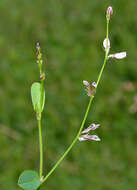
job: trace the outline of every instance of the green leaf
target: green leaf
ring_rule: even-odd
[[[40,113],[43,111],[45,100],[45,92],[43,89],[43,94],[44,92],[43,96],[42,96],[41,95],[41,84],[37,82],[36,82],[32,84],[31,89],[31,95],[33,106],[35,111],[39,111],[37,112]],[[42,108],[41,107],[41,97],[42,97],[43,97]]]
[[[38,173],[32,170],[26,170],[28,171],[24,171],[20,176],[18,181],[18,185],[25,190],[37,190],[38,188],[41,184],[40,179]]]

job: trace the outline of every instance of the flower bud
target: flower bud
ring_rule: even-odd
[[[36,44],[36,49],[39,50],[40,50],[40,45],[38,41]]]
[[[110,20],[110,17],[113,13],[113,9],[110,5],[107,9],[106,16],[107,20]]]
[[[45,79],[45,73],[43,73],[40,75],[40,79],[41,81]]]
[[[40,179],[40,182],[43,182],[44,178],[44,177],[43,175]]]

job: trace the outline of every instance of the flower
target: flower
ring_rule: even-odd
[[[100,141],[100,138],[96,135],[91,135],[88,133],[92,130],[96,130],[100,125],[101,124],[91,124],[88,128],[84,129],[81,133],[82,135],[79,136],[79,141],[92,140],[96,141]]]
[[[92,86],[93,88],[97,88],[97,85],[95,81],[93,83],[92,81]]]
[[[109,38],[105,38],[103,42],[103,44],[104,50],[109,52],[110,48],[110,42]]]
[[[86,90],[87,91],[87,95],[90,96],[92,95],[91,86],[90,88],[90,83],[88,81],[84,80],[83,79],[83,83],[86,87],[85,91]]]
[[[84,134],[82,133],[87,133],[91,130],[96,130],[99,126],[100,128],[100,124],[92,124],[87,128],[85,129],[80,133]]]
[[[125,58],[127,56],[126,52],[121,52],[119,53],[111,54],[107,57],[110,58],[122,59]]]
[[[96,141],[100,141],[100,138],[98,136],[94,135],[84,134],[86,135],[82,135],[79,137],[79,141],[92,140]]]
[[[83,84],[86,86],[90,86],[89,82],[85,80],[83,80]]]
[[[88,82],[89,81],[83,80],[83,83],[86,87],[87,95],[90,96],[94,96],[94,93],[95,95],[97,85],[95,81],[91,83],[93,84],[89,85],[91,84]]]

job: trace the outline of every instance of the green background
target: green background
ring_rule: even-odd
[[[112,60],[107,64],[93,103],[92,107],[85,125],[86,128],[92,123],[101,123],[101,128],[94,132],[101,138],[101,142],[88,141],[84,142],[78,142],[60,166],[41,188],[41,190],[68,190],[72,189],[79,190],[137,190],[137,184],[137,87],[136,83],[137,77],[137,0],[127,0],[74,0],[1,0],[0,3],[0,190],[18,190],[17,181],[21,172],[26,169],[34,169],[39,170],[38,130],[36,121],[32,106],[30,95],[30,87],[33,82],[39,80],[38,68],[36,62],[36,52],[35,45],[38,40],[41,45],[45,67],[46,79],[45,83],[46,93],[46,103],[43,118],[44,164],[44,171],[48,172],[57,160],[71,143],[79,128],[84,115],[88,100],[82,82],[84,80],[92,81],[96,80],[104,58],[104,52],[102,47],[102,43],[105,37],[106,26],[105,13],[107,6],[112,5],[114,10],[110,26],[111,52],[127,51],[128,57],[123,60]]]

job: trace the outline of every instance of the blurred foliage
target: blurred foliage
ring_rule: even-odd
[[[32,82],[40,80],[36,60],[36,54],[35,45],[38,40],[41,44],[43,55],[45,61],[46,85],[46,105],[43,117],[43,129],[45,172],[49,171],[52,166],[69,145],[76,134],[82,120],[88,100],[82,84],[82,79],[91,81],[96,80],[104,57],[104,53],[102,47],[102,41],[104,40],[106,27],[105,16],[106,7],[110,5],[110,1],[106,0],[75,0],[46,0],[21,0],[0,0],[0,13],[1,17],[0,38],[0,132],[0,190],[17,190],[17,180],[20,173],[26,169],[34,169],[38,170],[39,164],[38,135],[38,131],[30,97],[30,87]],[[126,0],[111,0],[114,12],[111,22],[111,52],[121,51],[125,50],[129,53],[127,59],[120,61],[109,61],[105,69],[101,83],[97,91],[91,111],[85,125],[86,128],[90,123],[95,122],[100,123],[102,127],[96,132],[102,140],[101,143],[91,142],[77,143],[66,159],[42,187],[41,190],[55,189],[68,190],[72,189],[79,190],[85,189],[104,190],[136,190],[137,184],[137,150],[136,146],[137,140],[137,84],[136,86],[137,74],[136,64],[137,56],[137,5],[136,1]]]

